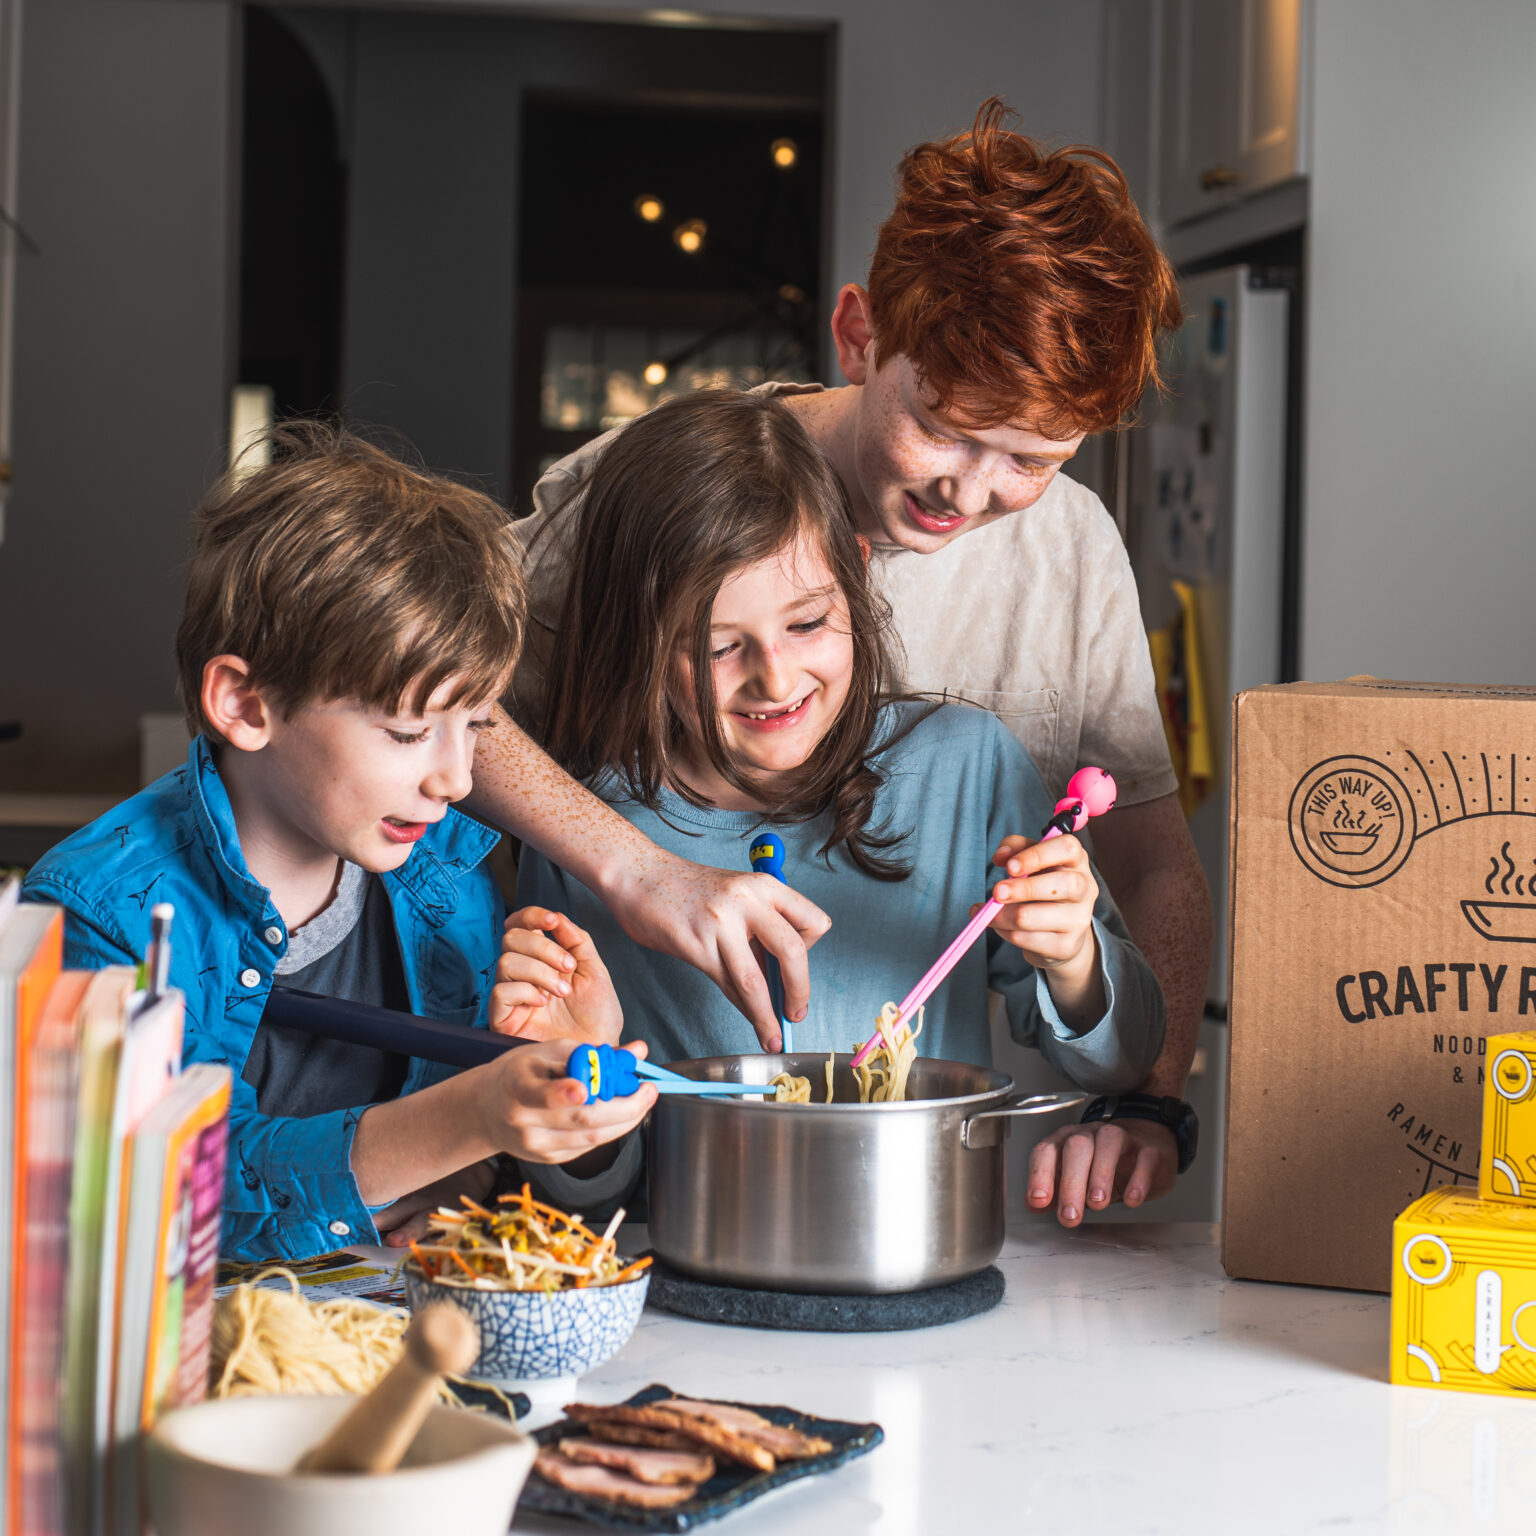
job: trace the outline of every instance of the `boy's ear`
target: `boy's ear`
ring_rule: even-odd
[[[255,751],[265,746],[271,737],[272,709],[260,691],[252,685],[249,667],[240,656],[224,654],[208,660],[203,669],[200,701],[204,717],[223,739],[238,750]]]
[[[841,289],[830,325],[840,367],[845,377],[854,385],[864,385],[874,368],[874,337],[868,292],[857,284],[847,284]]]

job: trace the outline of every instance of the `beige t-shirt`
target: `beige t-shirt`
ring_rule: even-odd
[[[1094,763],[1115,775],[1121,805],[1145,802],[1175,792],[1176,783],[1155,697],[1152,668],[1135,583],[1119,532],[1097,496],[1059,472],[1035,506],[958,537],[932,555],[876,546],[869,568],[892,609],[905,689],[973,702],[995,712],[1029,752],[1052,794],[1059,797],[1076,767]],[[609,432],[551,467],[533,488],[534,513],[514,525],[528,555],[531,616],[529,643],[514,682],[514,707],[525,726],[539,718],[549,638],[558,622],[568,576],[575,510],[594,467],[615,433]],[[812,392],[822,386],[768,384],[761,389],[777,394]]]

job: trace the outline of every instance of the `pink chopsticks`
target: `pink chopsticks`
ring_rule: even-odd
[[[1083,767],[1070,780],[1067,795],[1057,803],[1054,814],[1041,833],[1041,841],[1082,829],[1090,818],[1105,813],[1114,807],[1117,791],[1113,777],[1101,768]],[[990,899],[967,924],[903,1000],[891,1032],[895,1034],[928,999],[1005,904]],[[860,1067],[882,1040],[878,1029],[853,1056],[851,1066]]]

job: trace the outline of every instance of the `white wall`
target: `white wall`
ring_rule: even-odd
[[[23,739],[0,745],[0,787],[45,790],[131,787],[136,782],[138,714],[174,706],[173,642],[190,510],[219,463],[227,413],[231,330],[234,11],[224,0],[30,0],[23,27],[19,209],[39,251],[17,258],[13,485],[0,559],[0,717],[23,721]]]
[[[1330,0],[1316,7],[1313,170],[1310,231],[1302,671],[1307,678],[1334,678],[1357,672],[1420,680],[1536,683],[1536,477],[1536,89],[1536,7],[1527,0],[1482,0],[1455,6],[1436,0]]]

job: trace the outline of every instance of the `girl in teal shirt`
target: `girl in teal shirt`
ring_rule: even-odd
[[[677,398],[628,426],[605,452],[569,536],[570,580],[549,666],[543,735],[550,752],[658,843],[693,860],[742,870],[755,835],[772,826],[786,843],[785,878],[833,916],[833,927],[811,952],[813,1007],[794,1032],[797,1051],[846,1050],[869,1035],[882,1003],[902,997],[990,893],[1008,905],[927,1004],[920,1055],[988,1064],[987,990],[1002,994],[1013,1034],[1080,1087],[1102,1094],[1135,1088],[1156,1058],[1164,1034],[1162,993],[1075,837],[1033,841],[1055,807],[1028,755],[987,710],[894,697],[884,606],[871,588],[838,476],[783,404],[758,396],[711,391]],[[698,971],[631,941],[591,891],[528,848],[519,873],[518,902],[563,914],[589,933],[575,977],[559,945],[526,927],[507,934],[493,1022],[508,1032],[573,1034],[603,959],[623,1011],[625,1039],[644,1039],[658,1061],[756,1050],[751,1027]]]

